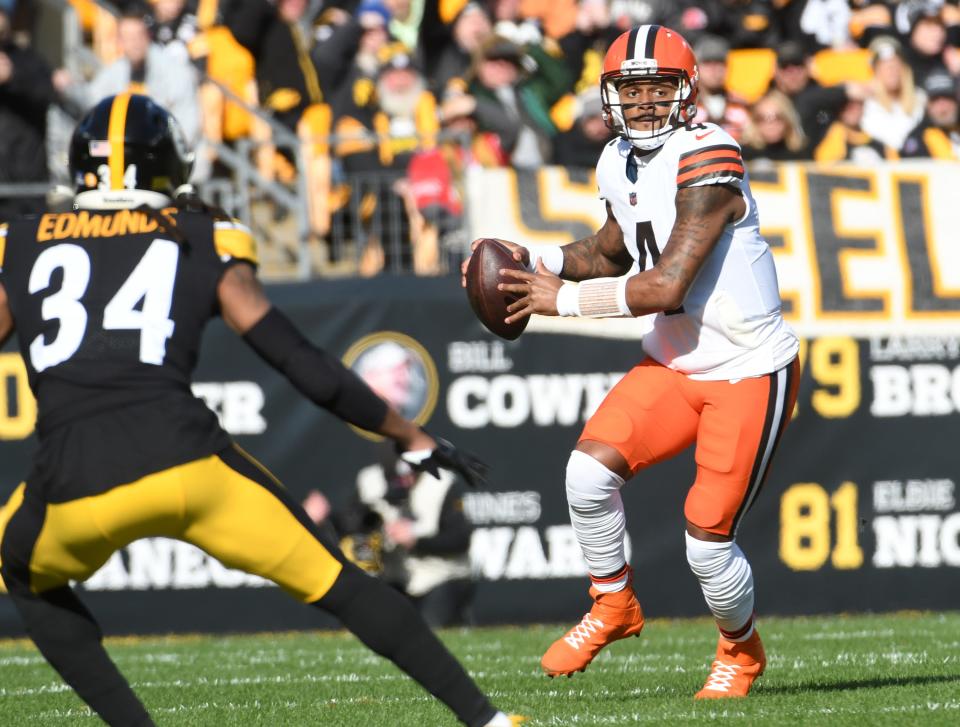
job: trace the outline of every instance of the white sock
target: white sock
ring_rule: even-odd
[[[686,532],[686,550],[688,562],[692,571],[699,581],[707,604],[723,635],[736,634],[736,641],[743,641],[749,638],[753,633],[752,621],[754,610],[754,594],[752,572],[749,564],[741,550],[734,541],[720,542],[698,540]],[[748,626],[746,633],[739,633]]]
[[[626,566],[624,545],[625,531],[625,515],[619,490],[625,481],[591,456],[576,450],[571,453],[566,470],[566,489],[570,518],[590,573],[598,576],[618,573]],[[612,581],[594,582],[594,587],[603,592],[621,591],[627,583],[627,574],[625,570],[623,577]]]
[[[492,719],[483,726],[486,727],[513,727],[514,723],[507,714],[499,710]]]

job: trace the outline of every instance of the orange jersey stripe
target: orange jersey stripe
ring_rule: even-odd
[[[702,152],[680,160],[679,167],[681,169],[693,164],[712,159],[725,157],[730,158],[739,157],[735,152],[726,149],[712,150],[707,149]]]
[[[694,178],[709,174],[714,174],[725,171],[735,173],[742,176],[744,169],[741,163],[715,163],[677,175],[677,186],[687,181]]]

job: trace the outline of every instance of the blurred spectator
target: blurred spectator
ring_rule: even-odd
[[[942,5],[941,10],[941,14],[947,33],[947,43],[948,47],[953,49],[957,52],[947,54],[953,57],[960,55],[960,21],[960,4],[955,0],[951,0]],[[954,65],[949,61],[947,62],[952,74],[956,75],[956,70]]]
[[[357,474],[356,489],[346,506],[330,510],[325,498],[317,491],[310,492],[304,504],[313,518],[330,512],[329,519],[347,556],[370,573],[380,576],[411,597],[424,619],[434,628],[469,623],[474,589],[468,557],[472,528],[464,514],[462,485],[445,469],[439,479],[425,473],[417,474],[395,454],[391,444],[380,448],[379,463],[364,468]]]
[[[611,41],[623,32],[639,25],[648,24],[658,24],[679,30],[692,43],[698,33],[692,29],[682,30],[682,14],[688,3],[668,0],[585,0],[581,0],[580,6],[581,14],[585,5],[593,3],[594,7],[587,10],[588,15],[593,15],[593,25],[598,28],[602,25],[609,31]],[[584,17],[578,16],[574,24],[582,25]],[[714,0],[705,0],[709,5]],[[606,6],[601,10],[600,5]]]
[[[571,32],[576,25],[578,16],[582,9],[583,5],[591,2],[596,2],[600,0],[589,0],[585,3],[581,0],[521,0],[519,4],[520,13],[527,18],[534,19],[539,25],[546,37],[556,40]],[[602,0],[602,4],[607,5],[606,0]]]
[[[735,139],[739,140],[743,130],[749,119],[749,113],[745,103],[731,95],[725,88],[729,45],[724,39],[713,36],[704,36],[697,44],[694,50],[700,73],[699,91],[697,105],[696,123],[712,122],[720,126]]]
[[[230,176],[230,167],[218,158],[217,147],[221,144],[233,149],[239,140],[248,140],[254,126],[254,117],[244,106],[257,106],[254,59],[249,50],[240,44],[222,21],[220,13],[222,3],[188,3],[184,5],[178,0],[164,0],[156,3],[154,34],[161,44],[167,41],[166,49],[176,48],[190,57],[200,77],[199,99],[201,111],[203,143],[197,149],[197,163],[210,166],[210,176]]]
[[[0,8],[0,160],[0,183],[43,182],[49,178],[45,141],[48,109],[56,97],[50,69],[40,55],[28,46],[22,47],[12,42],[10,16],[6,9]],[[42,205],[42,199],[11,198],[0,200],[0,216],[4,217],[33,210]]]
[[[464,90],[466,84],[465,80],[471,65],[472,59],[484,43],[491,37],[493,32],[491,19],[486,7],[478,2],[472,1],[466,3],[454,20],[450,29],[451,35],[450,42],[446,44],[431,67],[430,74],[431,87],[438,96],[443,96],[452,82],[456,84],[456,90]]]
[[[849,0],[789,0],[772,4],[785,6],[780,12],[784,40],[799,42],[805,49],[811,52],[826,48],[838,48],[846,46],[850,39],[851,8]]]
[[[487,0],[492,13],[494,26],[494,33],[501,38],[505,38],[520,46],[543,43],[543,36],[540,25],[537,19],[524,16],[521,10],[522,0]]]
[[[522,169],[539,168],[551,157],[551,142],[558,131],[550,117],[550,109],[572,84],[562,61],[549,55],[539,45],[530,45],[526,51],[514,42],[495,35],[481,49],[474,60],[468,92],[475,104],[473,114],[480,132],[491,131],[499,137],[500,144],[513,166]]]
[[[416,152],[408,164],[405,195],[411,222],[411,236],[414,243],[414,272],[423,275],[441,273],[458,268],[467,245],[463,228],[463,198],[461,190],[463,175],[467,161],[465,150],[470,144],[454,138],[440,142],[437,148]]]
[[[776,90],[770,90],[751,108],[750,121],[745,128],[741,139],[742,155],[745,161],[752,162],[761,161],[774,162],[809,159],[810,153],[807,139],[804,134],[797,112],[790,100],[786,95]]]
[[[335,130],[337,137],[336,153],[347,173],[377,173],[390,170],[397,179],[404,173],[416,152],[435,148],[439,125],[435,96],[429,91],[421,71],[401,46],[396,46],[380,67],[374,93],[337,119]],[[388,264],[394,270],[416,269],[419,273],[435,272],[439,257],[435,238],[426,239],[418,236],[423,221],[418,212],[408,184],[403,179],[389,188],[384,186],[383,179],[391,179],[387,176],[370,180],[378,186],[371,191],[353,188],[352,193],[367,201],[360,203],[368,235],[361,259],[361,275],[376,275]],[[383,233],[389,233],[400,245],[384,244]]]
[[[161,47],[181,65],[193,65],[198,75],[198,115],[201,125],[198,142],[195,148],[194,178],[200,180],[207,179],[214,174],[214,169],[223,170],[216,166],[216,155],[212,145],[207,145],[208,141],[219,142],[224,140],[221,123],[225,109],[221,91],[214,86],[201,80],[204,73],[209,70],[208,57],[210,42],[198,42],[201,33],[195,7],[188,7],[187,0],[151,0],[151,11],[146,17],[152,41]],[[223,52],[222,46],[216,50]]]
[[[849,99],[842,110],[838,121],[834,122],[814,152],[814,159],[819,162],[850,161],[858,163],[874,163],[886,160],[896,160],[898,155],[896,150],[871,137],[863,131],[861,126],[864,102],[858,99]]]
[[[184,59],[190,58],[190,46],[196,38],[199,32],[197,16],[187,6],[186,0],[152,0],[152,11],[148,18],[152,38],[154,42],[162,46],[170,53],[180,53]]]
[[[865,102],[862,124],[864,131],[870,136],[895,149],[900,149],[909,133],[923,117],[925,98],[923,92],[915,88],[913,73],[903,59],[901,44],[895,39],[885,35],[874,40],[870,47],[874,76],[871,86],[871,95]]]
[[[573,28],[557,42],[559,53],[566,67],[569,78],[573,81],[572,85],[562,97],[552,105],[550,112],[551,120],[562,138],[557,138],[557,144],[573,143],[576,147],[571,153],[577,158],[584,149],[593,147],[590,131],[585,137],[583,131],[594,126],[588,116],[581,118],[585,99],[577,94],[587,94],[586,98],[590,97],[591,90],[596,88],[600,68],[607,49],[620,33],[612,24],[610,10],[605,0],[585,0],[578,7],[573,22]],[[554,147],[554,159],[566,156],[565,151]],[[586,166],[591,167],[595,166],[595,161]],[[576,165],[583,164],[580,159]]]
[[[197,91],[196,71],[184,57],[176,53],[169,54],[160,46],[152,42],[143,9],[135,7],[120,17],[117,26],[117,36],[121,57],[111,64],[101,69],[89,83],[83,83],[64,74],[57,77],[63,93],[85,111],[105,97],[129,91],[148,95],[171,112],[180,124],[188,143],[193,147],[198,143],[200,134],[200,115]]]
[[[811,78],[810,69],[810,56],[800,43],[793,41],[786,41],[777,48],[776,68],[772,87],[787,96],[799,114],[802,130],[812,146],[819,143],[829,126],[837,117],[847,98],[848,90],[842,86],[824,87]]]
[[[927,157],[935,159],[960,160],[960,124],[958,124],[957,82],[945,72],[929,75],[924,85],[927,98],[925,116],[917,127],[910,132],[905,141],[901,153],[903,157]]]
[[[552,163],[562,166],[583,169],[593,169],[603,148],[613,137],[613,132],[609,129],[603,115],[601,95],[598,86],[593,86],[578,94],[577,99],[579,110],[575,124],[570,130],[559,134],[553,147]]]
[[[579,7],[575,22],[575,27],[567,34],[559,39],[558,43],[570,77],[574,82],[573,92],[578,92],[596,84],[605,53],[615,38],[622,32],[614,25],[609,6],[605,0],[583,0]]]
[[[387,29],[390,18],[390,12],[382,0],[363,0],[352,16],[339,8],[331,8],[322,15],[316,34],[316,43],[312,55],[316,67],[324,70],[320,77],[320,82],[336,116],[348,113],[354,105],[364,105],[373,92],[382,56],[386,53],[391,40]]]
[[[940,14],[940,8],[931,4],[925,4],[917,7],[915,12],[911,13],[912,21],[905,51],[905,59],[913,72],[915,83],[922,86],[928,75],[946,71],[947,35],[946,28]]]
[[[726,38],[733,48],[775,47],[779,38],[779,28],[776,17],[778,4],[763,0],[690,0],[682,3],[666,3],[662,21],[648,20],[642,22],[658,22],[677,29],[691,43],[695,45],[704,34]]]
[[[697,2],[695,0],[684,4],[677,23],[676,28],[690,44],[696,45],[703,35],[713,35],[713,29],[710,22],[711,17],[709,11],[714,3],[704,2]]]
[[[40,17],[43,13],[41,5],[37,0],[3,0],[0,4],[0,9],[7,14],[8,31],[10,40],[22,48],[32,45],[33,36],[38,24]]]
[[[404,591],[413,598],[427,623],[434,627],[470,623],[469,611],[474,591],[468,555],[472,529],[464,514],[462,487],[449,472],[443,471],[439,480],[428,474],[415,474],[404,461],[388,456],[384,464],[367,468],[358,474],[358,487],[362,502],[379,511],[382,517],[387,553],[393,550],[402,554],[402,586]]]
[[[920,16],[937,14],[951,6],[955,6],[956,2],[952,0],[948,3],[943,0],[900,0],[893,2],[888,2],[891,6],[894,27],[896,34],[905,39],[910,35],[912,28]]]
[[[875,0],[850,0],[851,10],[849,25],[851,39],[855,41],[860,47],[867,47],[877,36],[894,34],[893,19],[889,4]]]
[[[474,114],[476,107],[476,99],[467,93],[456,88],[457,84],[450,84],[441,104],[439,115],[444,136],[444,146],[456,156],[456,168],[460,176],[469,167],[499,167],[507,165],[510,160],[501,146],[499,135],[491,131],[479,131]]]
[[[317,71],[310,56],[313,35],[307,14],[308,0],[277,0],[276,5],[264,0],[248,0],[235,3],[233,11],[225,14],[228,26],[237,40],[249,50],[255,59],[260,106],[269,111],[282,123],[294,131],[309,106],[323,103],[324,99]]]
[[[296,134],[302,154],[306,182],[311,232],[316,239],[328,235],[330,223],[331,165],[329,151],[329,139],[332,127],[332,111],[324,96],[318,73],[310,54],[315,35],[308,0],[277,0],[275,5],[265,0],[244,0],[223,11],[229,28],[238,42],[248,49],[255,60],[259,105],[278,121]],[[268,124],[256,123],[252,134],[258,143],[257,163],[261,176],[291,184],[295,184],[297,170],[293,163],[296,150],[277,143]]]
[[[351,109],[338,119],[336,131],[342,138],[336,151],[348,169],[358,171],[371,171],[384,168],[401,169],[405,167],[410,155],[422,142],[429,146],[434,144],[438,127],[435,98],[428,88],[421,70],[402,45],[396,44],[386,49],[385,57],[378,69],[373,93],[364,98],[353,96]]]
[[[424,12],[424,1],[404,0],[384,0],[387,9],[391,17],[388,29],[391,35],[402,43],[410,54],[417,58],[418,46],[419,31]]]

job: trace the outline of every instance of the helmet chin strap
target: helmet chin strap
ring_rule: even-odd
[[[667,116],[662,117],[662,123],[659,128],[646,131],[642,131],[630,128],[624,117],[624,121],[622,135],[637,149],[648,151],[662,146],[670,135],[680,127],[680,101],[669,102],[676,105]]]

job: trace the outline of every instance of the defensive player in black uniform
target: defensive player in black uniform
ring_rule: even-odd
[[[39,448],[31,471],[0,516],[7,523],[0,548],[1,575],[33,641],[66,682],[110,725],[152,725],[149,715],[102,647],[100,628],[68,583],[87,579],[119,548],[141,537],[164,536],[191,542],[229,566],[269,578],[294,597],[331,613],[373,650],[391,660],[444,703],[467,725],[509,726],[516,721],[495,709],[401,595],[346,561],[336,546],[326,541],[292,497],[269,472],[232,442],[210,410],[191,393],[190,381],[204,324],[218,314],[263,358],[283,373],[304,395],[348,422],[391,438],[419,468],[450,467],[472,481],[483,477],[483,464],[425,433],[386,404],[336,359],[307,341],[284,315],[271,305],[255,276],[256,246],[245,227],[198,204],[174,205],[174,191],[188,179],[189,159],[171,115],[146,97],[127,93],[103,100],[79,123],[72,140],[69,165],[78,190],[73,211],[23,218],[0,229],[0,342],[16,331],[37,403]]]

